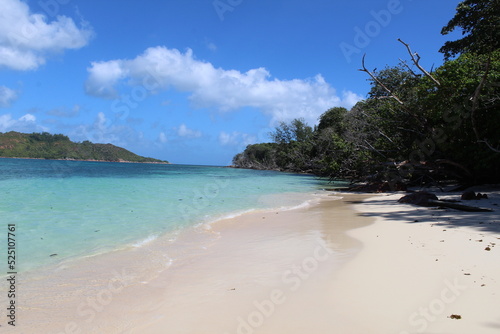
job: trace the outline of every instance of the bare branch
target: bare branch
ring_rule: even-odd
[[[413,76],[418,77],[420,76],[412,70],[405,60],[402,60],[400,57],[399,59],[404,66],[410,71]]]
[[[362,60],[362,64],[363,68],[358,70],[365,72],[376,82],[386,91],[390,94],[390,97],[395,99],[396,101],[402,105],[404,105],[404,104],[398,97],[393,94],[391,90],[384,85],[375,75],[366,68],[365,63],[365,59],[366,55],[365,53]]]
[[[427,71],[419,64],[419,62],[421,58],[419,54],[415,52],[415,53],[412,52],[410,47],[409,44],[408,44],[404,42],[400,39],[397,40],[404,45],[405,45],[411,57],[413,62],[419,69],[421,71],[428,77],[437,85],[439,86],[441,85],[439,81],[436,79]]]
[[[385,159],[387,159],[387,156],[386,156],[378,150],[371,145],[367,140],[364,140],[364,143],[368,145],[371,149],[374,152],[380,155]]]
[[[493,147],[486,139],[484,140],[479,140],[478,143],[483,143],[492,151],[496,153],[500,153],[500,147],[497,148]]]

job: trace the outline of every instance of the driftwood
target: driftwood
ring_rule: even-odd
[[[434,206],[445,207],[468,212],[493,212],[493,210],[488,208],[483,208],[471,206],[443,201],[437,200],[428,200],[428,203]]]

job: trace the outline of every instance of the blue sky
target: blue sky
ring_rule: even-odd
[[[320,114],[332,107],[339,106],[349,108],[365,97],[369,89],[366,74],[358,71],[363,53],[367,54],[367,67],[380,69],[409,58],[406,49],[396,41],[400,37],[422,56],[422,64],[428,68],[442,65],[443,57],[438,51],[445,41],[455,39],[458,35],[440,36],[440,30],[454,15],[458,0],[437,1],[423,0],[355,0],[349,1],[315,0],[144,0],[99,1],[91,0],[0,0],[0,132],[14,131],[63,133],[75,141],[87,140],[118,145],[139,154],[185,164],[228,165],[234,155],[252,143],[268,141],[268,134],[278,122],[302,117],[311,125],[315,125]]]

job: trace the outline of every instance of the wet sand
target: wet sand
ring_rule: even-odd
[[[285,334],[323,334],[496,333],[500,330],[500,247],[500,217],[498,213],[468,213],[398,204],[401,193],[387,195],[320,194],[307,206],[285,211],[257,211],[196,228],[188,232],[164,237],[141,246],[75,261],[32,275],[19,283],[18,318],[15,330],[2,325],[2,331],[9,333],[88,333]],[[490,200],[470,204],[498,209],[500,196],[489,192]],[[455,198],[449,194],[442,198]]]
[[[6,332],[27,333],[302,333],[311,330],[318,333],[333,331],[336,322],[331,311],[335,299],[324,293],[339,270],[362,247],[359,242],[345,234],[346,230],[370,224],[374,219],[361,217],[343,200],[335,196],[321,195],[308,206],[286,211],[259,211],[224,220],[173,236],[166,236],[141,247],[127,249],[63,264],[32,275],[19,285],[19,294],[16,331],[8,327]]]

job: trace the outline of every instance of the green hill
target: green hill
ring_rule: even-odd
[[[123,148],[110,144],[96,144],[86,141],[79,143],[72,142],[67,136],[60,134],[53,135],[48,132],[27,134],[12,131],[5,133],[0,133],[0,157],[21,158],[53,159],[119,162],[161,163],[168,163],[167,161],[163,161],[156,159],[143,157],[135,154]]]

